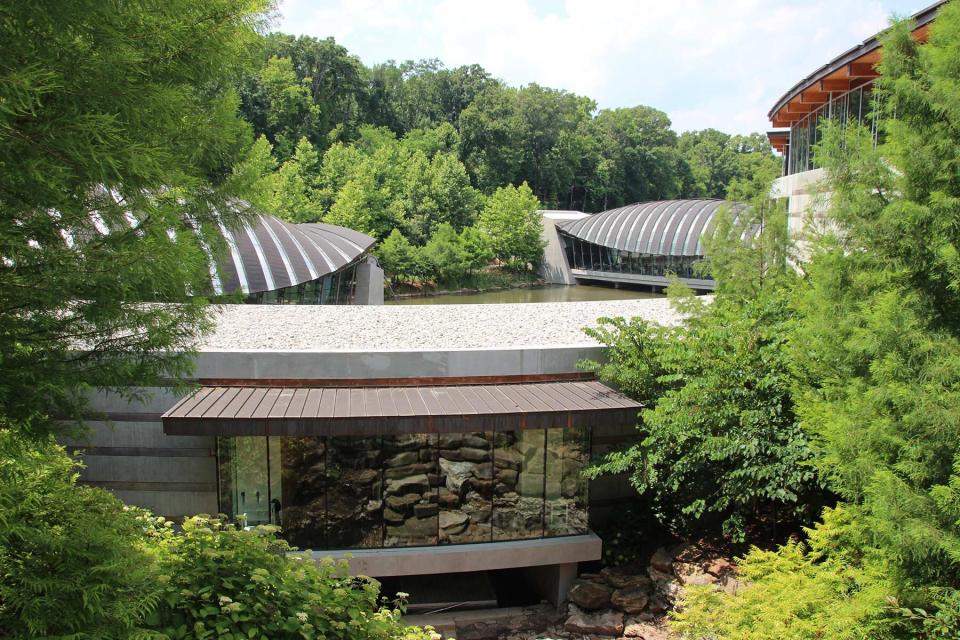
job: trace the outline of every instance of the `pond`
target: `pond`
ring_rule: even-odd
[[[385,301],[385,304],[410,305],[441,304],[494,304],[517,303],[560,302],[593,301],[664,297],[663,294],[625,289],[616,289],[609,287],[585,285],[563,286],[563,285],[509,289],[479,293],[449,294],[401,298]]]

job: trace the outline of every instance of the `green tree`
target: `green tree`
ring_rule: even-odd
[[[542,224],[539,201],[527,184],[523,183],[518,187],[509,186],[498,188],[488,200],[478,219],[478,229],[486,236],[494,256],[503,263],[522,270],[529,264],[537,265],[542,259],[545,243],[542,238]]]
[[[379,244],[376,250],[379,261],[382,267],[391,281],[396,282],[409,281],[419,275],[418,267],[420,262],[417,252],[417,248],[395,227],[386,239]]]
[[[297,141],[314,133],[321,110],[314,102],[310,92],[308,79],[299,79],[289,58],[271,57],[260,72],[259,80],[262,85],[266,103],[265,122],[265,132],[282,161],[293,155]]]
[[[844,525],[838,528],[830,511],[810,535],[810,555],[785,548],[766,558],[767,569],[753,574],[751,588],[735,596],[700,596],[684,605],[692,636],[765,638],[784,615],[762,607],[789,592],[792,602],[807,602],[796,631],[780,637],[899,638],[948,638],[960,634],[956,613],[960,582],[960,418],[957,382],[960,376],[960,306],[956,292],[960,279],[959,250],[960,192],[956,169],[960,156],[960,56],[960,4],[943,5],[923,47],[912,39],[910,23],[898,22],[882,38],[884,52],[872,106],[882,117],[881,143],[876,147],[871,132],[852,123],[827,123],[816,156],[826,170],[825,188],[830,192],[825,224],[809,229],[810,253],[794,302],[797,318],[790,351],[796,378],[796,412],[818,455],[814,459],[821,478],[840,496]],[[814,546],[827,529],[829,545]],[[747,566],[763,560],[750,553]]]
[[[446,223],[439,225],[436,231],[423,248],[422,253],[424,260],[437,280],[445,284],[460,284],[467,272],[468,266],[468,258],[454,228]]]
[[[635,107],[600,111],[591,123],[591,133],[599,153],[598,169],[587,184],[588,197],[586,205],[588,210],[604,210],[630,203],[672,198],[679,194],[678,156],[676,135],[670,128],[671,123],[665,113],[650,107],[639,106]]]
[[[782,161],[774,155],[767,137],[760,133],[733,136],[713,129],[685,132],[678,137],[678,151],[682,161],[681,172],[682,177],[681,196],[689,198],[726,198],[729,187],[733,181],[748,180],[757,173],[778,172]]]
[[[463,229],[458,236],[458,241],[464,254],[464,266],[468,273],[478,271],[488,265],[494,257],[490,244],[486,237],[475,227],[470,226]]]
[[[256,40],[266,2],[243,0],[214,0],[201,5],[183,0],[144,5],[81,1],[6,4],[0,11],[0,201],[0,254],[0,413],[25,428],[48,429],[47,415],[78,417],[84,392],[90,387],[115,389],[129,396],[134,384],[147,386],[182,375],[190,366],[189,347],[209,324],[202,300],[193,295],[209,290],[209,249],[217,249],[220,223],[233,224],[236,218],[215,180],[226,174],[250,130],[237,116],[237,98],[232,89]],[[174,304],[142,306],[144,300]]]

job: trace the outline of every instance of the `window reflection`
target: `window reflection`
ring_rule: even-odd
[[[587,532],[587,484],[579,474],[588,462],[588,431],[556,428],[447,434],[411,434],[376,437],[223,437],[218,439],[219,489],[221,511],[245,524],[279,523],[284,537],[295,547],[320,549],[396,547],[472,543],[581,534]]]

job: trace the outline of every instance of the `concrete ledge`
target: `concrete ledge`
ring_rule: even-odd
[[[311,556],[318,561],[328,556],[336,560],[347,559],[351,574],[381,577],[452,573],[543,566],[600,560],[602,552],[602,541],[595,533],[591,532],[584,535],[528,540],[441,546],[413,547],[390,549],[365,549],[330,551],[312,551]]]

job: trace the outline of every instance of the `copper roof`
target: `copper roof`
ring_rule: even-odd
[[[873,67],[879,60],[881,45],[879,38],[883,30],[838,56],[798,82],[779,98],[767,115],[775,128],[788,126],[821,106],[830,99],[830,95],[838,95],[870,81],[879,75]],[[948,0],[939,0],[910,17],[915,23],[914,36],[922,42],[927,39],[927,27],[935,18],[940,8]]]
[[[626,426],[635,424],[640,404],[596,381],[447,386],[405,386],[358,388],[319,388],[208,386],[183,399],[162,416],[164,431],[167,435],[279,436],[358,435],[363,436],[404,433],[457,432],[557,427],[575,427],[599,425]]]

